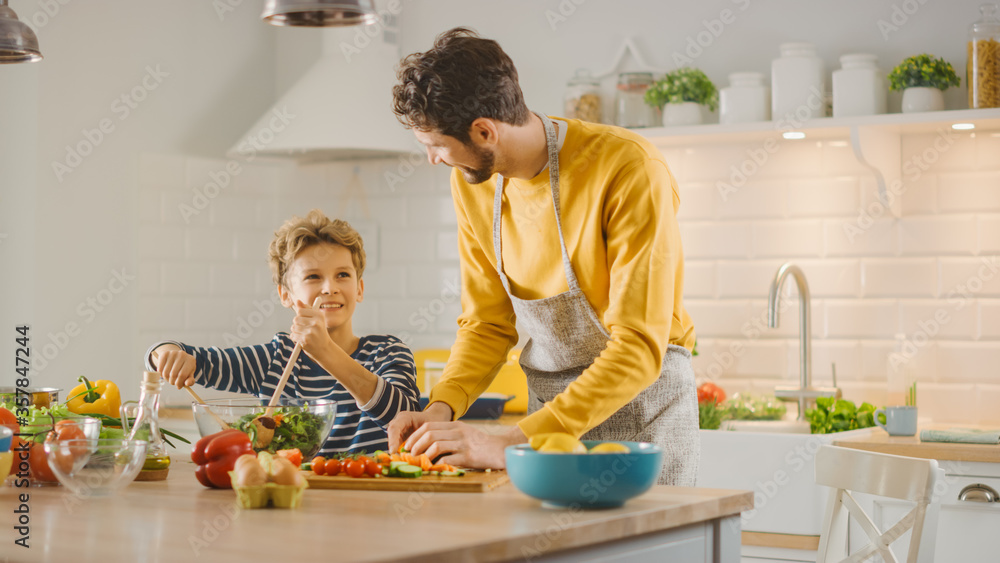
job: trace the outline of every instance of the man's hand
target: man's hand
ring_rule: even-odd
[[[166,344],[153,351],[151,360],[153,364],[164,379],[171,385],[175,385],[179,390],[184,387],[191,386],[195,383],[194,376],[196,369],[196,358],[172,344]]]
[[[423,411],[409,411],[399,412],[388,425],[387,430],[390,452],[396,453],[400,445],[423,424],[427,422],[441,422],[452,421],[452,409],[442,402],[433,402]]]
[[[449,464],[461,467],[480,469],[505,469],[505,457],[504,450],[507,446],[528,441],[522,431],[516,426],[504,434],[488,434],[467,423],[457,422],[428,422],[421,425],[406,441],[407,448],[414,455],[427,454],[430,459]]]

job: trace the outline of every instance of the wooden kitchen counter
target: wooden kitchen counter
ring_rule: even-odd
[[[1000,445],[929,442],[922,442],[919,437],[919,432],[914,436],[891,436],[885,431],[876,427],[871,434],[861,437],[834,441],[833,445],[881,453],[927,459],[950,461],[977,462],[1000,463]],[[946,429],[951,428],[946,426],[934,426],[933,429]]]
[[[586,548],[591,556],[605,549],[618,549],[627,542],[661,542],[667,534],[684,549],[703,550],[710,562],[712,549],[724,552],[721,561],[739,561],[739,513],[752,507],[752,492],[660,486],[614,510],[549,509],[507,484],[487,493],[435,493],[307,489],[301,509],[237,510],[233,490],[207,490],[195,480],[193,463],[175,460],[166,482],[134,482],[111,498],[78,498],[62,487],[16,489],[0,485],[0,552],[11,561],[164,561],[254,562],[308,560],[369,562],[384,561],[496,561],[569,557],[568,562],[581,556],[572,550]],[[30,549],[14,546],[13,513],[20,493],[29,493]]]

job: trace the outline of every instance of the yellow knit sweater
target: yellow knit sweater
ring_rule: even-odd
[[[567,390],[518,424],[525,435],[560,431],[579,436],[608,418],[658,378],[668,343],[693,348],[695,337],[692,322],[682,304],[683,256],[676,215],[679,201],[677,184],[659,150],[642,137],[624,129],[574,120],[559,121],[559,127],[568,126],[560,157],[560,183],[563,232],[571,261],[584,294],[611,335],[607,347]],[[517,339],[514,310],[496,272],[492,216],[496,179],[470,186],[456,170],[451,180],[458,225],[462,291],[458,334],[440,383],[432,389],[430,400],[448,403],[458,419],[490,384]],[[503,261],[514,295],[522,299],[540,299],[567,291],[547,168],[531,180],[506,180],[502,209]]]

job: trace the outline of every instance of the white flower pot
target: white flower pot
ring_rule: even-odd
[[[688,125],[694,125],[702,123],[702,116],[701,105],[694,102],[684,102],[680,103],[668,103],[664,105],[663,112],[663,125],[666,127]]]
[[[944,109],[944,100],[943,93],[940,89],[931,87],[911,87],[904,90],[902,100],[902,113],[909,113],[935,111],[939,111]]]

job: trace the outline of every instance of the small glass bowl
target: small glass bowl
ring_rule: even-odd
[[[145,462],[147,442],[138,440],[114,439],[72,439],[49,442],[44,444],[47,459],[51,470],[62,485],[80,497],[103,497],[110,496],[134,480]]]

